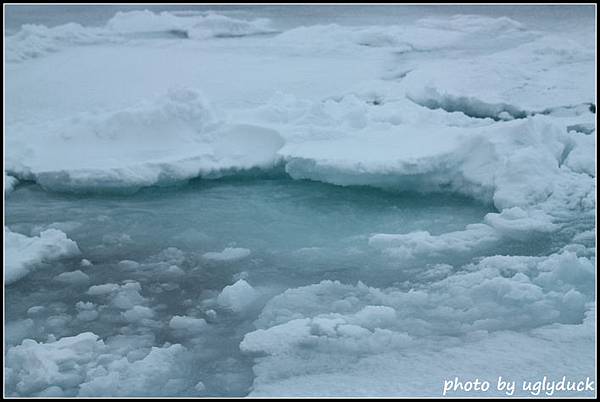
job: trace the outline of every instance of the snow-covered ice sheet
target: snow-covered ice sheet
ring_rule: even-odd
[[[304,9],[280,11],[281,22],[269,7],[212,11],[205,8],[173,11],[123,10],[101,23],[27,24],[5,36],[5,275],[7,311],[6,389],[10,396],[217,395],[285,396],[290,395],[439,396],[445,379],[513,377],[517,380],[594,376],[595,310],[596,114],[594,21],[583,6],[563,7],[564,22],[528,9],[520,16],[481,6],[473,15],[440,6],[392,22],[373,8],[340,8],[347,19],[287,25],[282,22]]]
[[[240,346],[243,351],[257,356],[253,396],[280,394],[291,395],[423,395],[423,389],[436,389],[453,372],[467,378],[494,381],[499,377],[532,378],[545,375],[560,378],[566,370],[571,375],[585,375],[593,372],[594,358],[592,352],[595,334],[593,301],[595,268],[588,259],[565,252],[547,257],[488,257],[476,265],[443,279],[405,291],[392,288],[371,288],[361,283],[350,285],[328,281],[287,291],[268,302],[256,323],[259,329],[246,335]]]

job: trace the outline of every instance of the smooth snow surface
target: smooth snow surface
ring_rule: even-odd
[[[440,396],[446,379],[526,381],[595,378],[595,301],[596,121],[594,8],[586,6],[234,6],[155,6],[7,7],[5,60],[5,373],[7,396]],[[449,396],[504,395],[493,387],[489,392],[453,392]],[[561,396],[595,395],[586,391]]]

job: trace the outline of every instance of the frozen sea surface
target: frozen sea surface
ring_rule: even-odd
[[[528,381],[595,378],[596,115],[594,10],[586,6],[289,6],[150,6],[10,6],[6,8],[5,95],[5,392],[11,396],[440,396],[447,379]],[[504,395],[493,388],[487,393],[453,391],[450,396]]]

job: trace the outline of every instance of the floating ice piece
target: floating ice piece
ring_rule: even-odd
[[[141,291],[141,287],[139,283],[135,282],[131,282],[120,286],[120,288],[112,299],[111,304],[120,309],[127,310],[144,303],[145,299],[139,292]]]
[[[8,382],[16,385],[16,391],[25,395],[43,391],[49,387],[58,387],[64,392],[84,382],[90,365],[105,349],[104,343],[94,333],[86,332],[72,337],[64,337],[57,341],[49,343],[39,343],[30,339],[23,340],[22,344],[9,349],[6,356],[6,365],[11,371]]]
[[[426,231],[418,231],[405,234],[378,234],[374,235],[369,238],[369,245],[383,250],[388,254],[398,258],[415,258],[423,256],[447,255],[449,253],[463,253],[478,249],[482,249],[488,247],[497,243],[501,237],[498,232],[488,225],[484,224],[471,224],[466,227],[465,230],[446,233],[439,235],[432,235]]]
[[[86,322],[95,320],[99,314],[96,308],[96,304],[89,302],[84,302],[80,301],[76,303],[76,308],[78,311],[76,318],[81,321],[85,321]]]
[[[167,274],[170,276],[174,276],[177,277],[184,275],[185,275],[185,271],[176,265],[170,265],[165,272]]]
[[[88,289],[87,294],[93,296],[109,296],[112,306],[122,310],[129,310],[136,306],[142,305],[147,300],[140,294],[141,286],[138,282],[132,281],[126,281],[121,285],[110,283],[92,286]]]
[[[558,230],[560,226],[552,223],[552,218],[542,211],[529,209],[531,210],[526,211],[519,207],[505,208],[501,213],[489,213],[484,217],[485,222],[497,230],[501,235],[523,240],[534,238],[536,234],[543,233],[550,233]]]
[[[27,312],[28,315],[36,315],[46,310],[46,307],[44,306],[39,305],[37,306],[33,306],[28,309]]]
[[[258,296],[258,292],[244,280],[240,279],[232,285],[226,286],[217,297],[217,303],[221,306],[230,309],[235,312],[241,312],[250,307]]]
[[[88,275],[79,270],[75,270],[77,271],[64,272],[56,276],[54,280],[61,282],[74,284],[79,285],[88,283],[90,279]]]
[[[267,330],[259,329],[248,334],[246,334],[243,340],[240,344],[240,349],[245,352],[250,353],[264,352],[272,354],[282,352],[305,339],[310,337],[309,319],[298,319],[291,320],[284,324],[276,326]]]
[[[80,251],[75,241],[68,239],[65,233],[59,230],[53,229],[49,229],[41,232],[39,236],[31,237],[16,233],[5,227],[5,257],[6,261],[5,268],[5,278],[6,284],[11,284],[24,277],[35,269],[41,264],[80,254]]]
[[[127,321],[132,322],[136,322],[140,321],[144,319],[149,319],[154,316],[154,312],[151,308],[143,306],[136,305],[130,309],[123,312],[122,315]]]
[[[110,283],[99,285],[94,285],[89,288],[87,292],[87,294],[93,296],[109,294],[119,289],[120,287],[119,285]]]
[[[16,185],[18,184],[18,180],[14,177],[6,174],[6,172],[4,172],[4,193],[7,194],[11,193]]]
[[[9,349],[6,355],[7,379],[7,393],[11,395],[33,395],[50,393],[63,396],[123,396],[174,395],[193,385],[180,380],[183,376],[181,363],[185,360],[186,349],[178,344],[150,348],[131,362],[125,355],[137,351],[140,346],[140,336],[116,336],[106,343],[93,333],[86,332],[75,336],[62,338],[46,343],[39,343],[30,339],[24,340],[21,344]]]
[[[208,260],[219,261],[234,261],[242,259],[250,255],[251,251],[245,248],[235,248],[229,247],[220,252],[208,252],[203,254],[203,258]]]
[[[185,359],[186,348],[178,344],[161,347],[152,347],[149,353],[144,358],[131,362],[125,357],[117,357],[105,370],[98,370],[97,374],[81,385],[78,395],[83,396],[131,396],[162,395],[166,396],[178,394],[191,385],[182,380],[183,374],[183,368],[181,364]]]

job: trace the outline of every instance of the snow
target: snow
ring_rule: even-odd
[[[96,191],[107,188],[131,191],[143,186],[175,182],[232,168],[241,169],[272,166],[277,159],[275,152],[282,146],[282,141],[277,133],[269,129],[247,125],[236,125],[218,124],[208,106],[197,92],[189,89],[172,90],[153,102],[143,102],[139,106],[98,115],[85,115],[57,122],[50,127],[44,127],[44,137],[38,141],[33,140],[42,127],[20,127],[15,135],[21,139],[31,138],[27,143],[17,143],[12,147],[7,162],[13,172],[26,172],[44,187],[55,190]],[[141,147],[136,142],[141,134],[146,139]],[[165,132],[178,133],[174,136],[165,136]],[[57,154],[62,154],[60,161],[56,159]]]
[[[7,175],[5,171],[4,176],[4,192],[5,194],[9,194],[14,188],[18,183],[18,181],[15,177]]]
[[[99,314],[96,308],[97,306],[96,304],[89,302],[84,302],[80,301],[76,303],[76,309],[78,310],[77,319],[86,322],[93,321],[97,318]]]
[[[119,289],[119,285],[115,284],[104,284],[102,285],[96,285],[92,286],[88,289],[87,294],[94,296],[108,294],[118,289]]]
[[[133,281],[125,281],[122,285],[110,283],[99,285],[94,285],[89,288],[86,293],[87,295],[105,297],[109,298],[111,306],[121,310],[129,310],[139,306],[145,302],[145,298],[140,293],[142,289],[141,285],[137,282]],[[133,314],[137,314],[134,311]]]
[[[496,109],[503,104],[511,108],[528,112],[541,112],[548,108],[563,106],[572,106],[582,103],[594,101],[594,90],[587,85],[593,77],[588,65],[594,57],[594,52],[574,40],[551,35],[547,35],[542,37],[487,56],[454,61],[447,64],[441,73],[433,63],[415,70],[409,74],[406,84],[412,97],[423,103],[430,99],[444,103],[454,98],[458,101],[471,102],[474,109],[486,104]],[[547,85],[550,81],[554,85]]]
[[[374,247],[380,249],[396,258],[402,259],[415,258],[426,255],[443,255],[449,253],[455,253],[468,252],[475,248],[481,248],[488,247],[499,241],[499,234],[489,226],[484,224],[473,224],[466,227],[465,230],[446,233],[436,236],[432,236],[428,231],[418,231],[405,234],[377,234],[370,237],[369,244]]]
[[[588,176],[596,177],[596,161],[594,155],[588,150],[595,148],[596,140],[595,136],[589,135],[574,135],[573,140],[574,144],[572,149],[564,162],[571,170],[577,173],[584,173],[590,175]]]
[[[535,33],[525,31],[520,23],[509,18],[493,18],[475,15],[456,15],[451,17],[441,18],[423,18],[416,21],[412,24],[402,25],[358,27],[350,26],[343,26],[336,24],[304,26],[286,31],[274,39],[280,42],[303,46],[303,51],[332,51],[339,48],[372,47],[384,47],[398,52],[427,51],[458,47],[488,47],[493,37],[496,46],[504,41],[512,41],[530,37]]]
[[[241,279],[233,284],[225,287],[218,296],[217,299],[218,304],[223,307],[239,313],[249,308],[256,299],[258,295],[257,291],[249,284],[245,280]]]
[[[191,15],[185,16],[177,15],[167,12],[155,13],[144,9],[143,11],[119,12],[107,22],[106,27],[110,30],[120,33],[169,32],[175,31],[191,39],[204,39],[214,37],[235,37],[276,32],[268,26],[271,22],[267,19],[241,20],[213,13],[208,13],[204,15]]]
[[[89,276],[80,270],[75,270],[77,271],[65,272],[58,275],[54,279],[61,282],[75,284],[87,284],[89,281]]]
[[[551,216],[541,211],[537,210],[526,211],[519,207],[505,208],[500,214],[494,213],[487,214],[484,221],[504,235],[516,238],[520,240],[525,240],[534,236],[538,233],[544,233],[556,231],[558,229],[557,225],[553,224]]]
[[[80,251],[76,243],[67,237],[65,233],[59,230],[53,229],[49,229],[41,232],[39,236],[29,237],[19,233],[16,233],[5,227],[5,240],[6,244],[5,267],[5,284],[11,284],[21,279],[34,270],[42,266],[43,264],[78,255]]]
[[[50,28],[43,25],[27,24],[23,25],[18,33],[8,38],[7,43],[7,60],[15,62],[43,56],[49,53],[58,51],[66,47],[107,43],[122,43],[153,32],[162,33],[166,36],[176,36],[198,40],[208,39],[214,37],[231,37],[263,34],[275,32],[269,25],[268,19],[241,20],[213,13],[207,13],[206,15],[178,16],[168,12],[156,13],[146,10],[142,11],[118,12],[102,27],[85,27],[76,23],[70,23]]]
[[[132,362],[118,353],[92,332],[85,332],[73,337],[64,337],[49,343],[39,343],[32,340],[27,340],[10,350],[7,355],[8,379],[21,393],[40,394],[51,392],[58,396],[96,396],[117,395],[121,396],[154,394],[156,392],[166,395],[182,387],[181,383],[176,382],[178,372],[175,368],[177,362],[184,358],[185,348],[177,344],[160,348],[155,346],[142,359]]]
[[[547,257],[489,257],[449,277],[405,291],[393,288],[372,288],[362,284],[346,285],[336,281],[324,281],[318,284],[288,290],[268,302],[256,323],[258,329],[247,334],[240,345],[241,351],[256,356],[255,379],[252,396],[279,395],[417,395],[425,388],[435,389],[449,372],[464,379],[477,373],[481,364],[487,366],[486,377],[494,381],[494,375],[510,370],[510,376],[528,376],[538,372],[543,361],[543,375],[558,376],[567,371],[581,373],[594,367],[593,356],[582,354],[576,343],[561,343],[566,339],[576,339],[590,346],[594,343],[593,262],[568,252]],[[529,358],[517,359],[514,348],[516,344],[528,346],[518,350]],[[529,328],[524,332],[510,332],[516,328]]]
[[[514,380],[594,376],[595,313],[596,113],[594,20],[581,8],[534,6],[516,11],[509,8],[373,8],[346,6],[331,10],[299,7],[181,11],[131,10],[71,23],[28,23],[6,34],[5,192],[6,392],[11,397],[86,396],[392,396],[439,396],[445,378],[496,380],[500,375]],[[485,394],[458,392],[448,396],[503,396],[493,391]]]
[[[256,369],[258,378],[251,396],[285,395],[292,396],[307,396],[342,395],[367,397],[374,393],[387,396],[404,395],[419,396],[423,389],[440,389],[449,372],[463,374],[465,379],[479,378],[494,384],[499,376],[508,371],[514,375],[508,378],[530,375],[533,379],[549,374],[538,369],[541,362],[561,363],[570,368],[573,376],[577,378],[587,372],[576,369],[584,364],[591,370],[593,359],[566,346],[569,341],[593,343],[593,327],[589,321],[582,325],[568,325],[542,329],[530,336],[512,332],[500,332],[487,335],[482,333],[479,339],[464,340],[457,344],[431,351],[406,351],[402,353],[372,354],[347,364],[348,371],[341,372],[334,369],[335,363],[327,363],[327,358],[332,360],[336,357],[327,356],[317,361],[297,358],[296,366],[307,365],[312,374],[301,373],[286,364],[269,366],[261,362]],[[506,395],[495,390],[487,393],[458,392],[450,396],[494,395],[501,397]],[[484,378],[477,367],[489,366],[491,353],[494,357],[494,366]],[[523,345],[523,351],[517,356],[512,345]],[[267,378],[269,374],[278,371],[282,374],[276,378]],[[558,380],[563,377],[560,373],[551,378]],[[523,363],[515,366],[515,359]],[[552,339],[552,335],[558,336],[560,340]],[[337,365],[347,363],[337,360]],[[528,395],[517,392],[522,396]],[[558,354],[565,357],[558,358]]]

